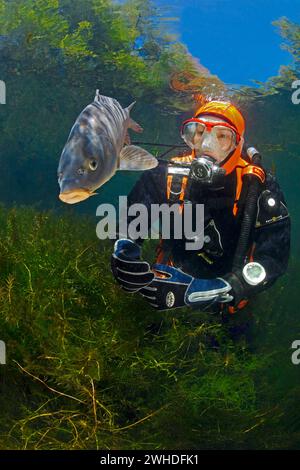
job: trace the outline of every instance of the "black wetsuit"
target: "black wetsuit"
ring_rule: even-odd
[[[286,206],[283,194],[276,179],[270,172],[266,171],[266,179],[261,189],[258,205],[256,224],[252,231],[249,249],[253,248],[251,260],[259,262],[265,269],[267,275],[265,281],[257,286],[249,286],[240,275],[239,279],[230,275],[234,256],[240,232],[243,209],[242,197],[239,202],[239,209],[236,217],[233,213],[233,207],[235,199],[236,181],[236,170],[224,178],[223,188],[216,190],[202,189],[197,182],[190,185],[188,197],[192,204],[204,204],[205,221],[204,226],[204,245],[200,251],[186,250],[185,245],[186,240],[162,240],[161,247],[165,255],[162,262],[165,263],[171,258],[175,267],[179,267],[185,272],[199,278],[225,277],[231,284],[235,293],[235,299],[231,305],[236,305],[242,298],[248,298],[272,285],[278,277],[286,271],[288,263],[290,248],[290,219]],[[128,198],[128,204],[141,203],[147,207],[150,215],[150,204],[160,204],[168,202],[167,197],[167,185],[168,163],[162,162],[155,169],[144,172],[142,176],[131,191]],[[271,208],[267,202],[271,197],[275,202]]]

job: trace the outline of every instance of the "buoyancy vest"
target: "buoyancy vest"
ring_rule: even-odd
[[[188,192],[189,184],[189,177],[190,167],[195,157],[194,151],[188,154],[175,156],[171,159],[167,167],[166,196],[166,200],[170,205],[178,203],[178,209],[181,213],[185,203],[189,196]],[[243,175],[255,172],[257,167],[253,166],[247,156],[238,158],[238,164],[235,169],[236,181],[235,189],[233,188],[234,197],[225,197],[213,198],[205,203],[207,206],[211,205],[215,209],[219,209],[231,207],[233,217],[236,219],[241,215],[247,191],[243,191]],[[173,261],[167,243],[161,239],[157,249],[157,256],[156,261],[159,263],[166,263],[172,265]],[[201,256],[208,264],[212,263],[210,257],[202,251]],[[218,230],[214,227],[215,231],[218,235],[221,244],[221,238]],[[263,171],[261,177],[265,177]]]

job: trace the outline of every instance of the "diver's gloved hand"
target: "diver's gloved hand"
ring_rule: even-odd
[[[232,306],[236,306],[243,300],[247,299],[251,293],[251,287],[253,292],[253,286],[247,284],[242,275],[242,270],[236,270],[236,269],[224,275],[224,278],[232,287],[231,295],[233,296],[233,301],[231,304]]]
[[[114,276],[117,281],[121,286],[125,290],[132,293],[136,292],[143,287],[147,286],[153,280],[154,276],[153,272],[150,269],[150,264],[140,259],[140,247],[131,240],[125,239],[118,239],[114,246],[114,251],[111,258],[111,269]]]
[[[210,279],[197,279],[185,273],[179,269],[165,265],[155,263],[152,267],[156,274],[151,284],[143,288],[139,291],[149,303],[150,305],[159,310],[171,309],[186,306],[194,306],[207,308],[218,302],[229,302],[234,298],[228,293],[231,289],[231,285],[222,278]]]

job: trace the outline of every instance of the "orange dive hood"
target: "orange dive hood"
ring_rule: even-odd
[[[210,101],[198,108],[194,116],[198,118],[204,115],[209,115],[223,119],[230,124],[235,128],[240,138],[240,140],[236,148],[227,157],[227,158],[219,165],[225,169],[227,175],[233,171],[238,165],[244,167],[248,163],[241,158],[242,149],[243,145],[243,137],[245,129],[245,122],[243,117],[239,110],[235,106],[229,102],[221,101]]]

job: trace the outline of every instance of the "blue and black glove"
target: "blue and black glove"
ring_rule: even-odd
[[[133,293],[150,284],[154,277],[154,273],[151,271],[149,263],[140,259],[140,247],[130,239],[118,239],[114,246],[114,251],[111,258],[111,267],[114,277],[124,290]]]
[[[156,273],[152,282],[148,285],[139,290],[139,291],[151,306],[159,310],[173,309],[185,306],[193,306],[200,307],[204,310],[217,303],[225,303],[233,300],[233,296],[228,293],[231,289],[231,285],[225,280],[221,278],[209,279],[197,279],[185,273],[179,269],[165,265],[160,264],[156,264],[151,267]]]

